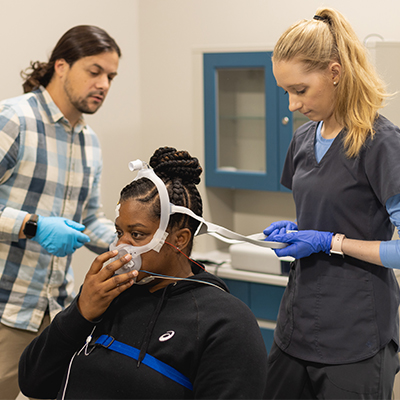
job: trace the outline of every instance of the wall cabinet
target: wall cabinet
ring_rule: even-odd
[[[239,52],[237,53],[207,53],[203,54],[204,78],[205,142],[205,163],[206,185],[212,187],[277,191],[286,190],[279,182],[285,157],[292,135],[294,127],[305,122],[299,115],[288,112],[288,99],[283,90],[277,87],[272,71],[271,52]]]
[[[232,279],[227,279],[223,278],[228,287],[231,294],[243,301],[251,310],[257,319],[260,326],[261,332],[268,352],[268,354],[272,345],[273,341],[274,330],[281,301],[285,288],[285,287],[252,282],[241,281]]]

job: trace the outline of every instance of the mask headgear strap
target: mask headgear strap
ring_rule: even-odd
[[[146,246],[135,247],[139,254],[152,249],[158,252],[163,245],[168,234],[166,230],[168,226],[170,214],[178,213],[185,214],[201,222],[195,233],[195,237],[202,234],[208,234],[215,237],[220,240],[231,244],[236,243],[247,242],[261,247],[278,248],[282,248],[287,246],[287,244],[278,242],[265,241],[266,236],[263,233],[246,236],[236,233],[218,225],[206,221],[201,217],[197,215],[191,210],[185,207],[173,205],[169,201],[169,196],[165,184],[148,165],[140,160],[137,160],[129,163],[129,168],[131,171],[140,170],[134,180],[145,178],[150,180],[156,185],[160,198],[160,207],[161,211],[159,227],[152,239]]]
[[[134,180],[135,181],[142,178],[146,178],[153,182],[158,190],[160,202],[160,222],[159,227],[148,244],[135,247],[136,252],[139,254],[152,250],[159,252],[168,234],[166,231],[169,220],[169,196],[165,185],[161,179],[154,173],[153,169],[148,166],[148,164],[139,160],[129,162],[129,169],[132,171],[138,170],[138,173]]]
[[[232,244],[247,242],[258,246],[272,248],[282,248],[287,246],[287,243],[265,241],[266,236],[262,233],[259,233],[247,236],[242,235],[215,224],[206,221],[201,217],[197,215],[191,210],[185,207],[175,205],[171,204],[171,214],[176,213],[181,213],[186,214],[199,221],[200,224],[195,233],[195,237],[204,234],[208,234],[218,239],[227,243]]]

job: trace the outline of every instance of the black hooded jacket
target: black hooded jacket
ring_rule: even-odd
[[[144,286],[134,285],[115,299],[97,324],[82,318],[77,306],[77,299],[65,310],[58,314],[50,326],[26,348],[20,360],[19,381],[21,390],[26,396],[38,398],[62,398],[64,391],[66,399],[178,399],[190,398],[225,399],[251,399],[264,398],[267,353],[256,319],[247,306],[229,293],[223,281],[192,264],[195,275],[191,277],[191,281],[179,281],[153,293]],[[85,342],[90,334],[92,338],[89,345],[84,348]],[[92,345],[100,338],[104,344]],[[133,357],[126,355],[127,350]],[[200,283],[195,280],[209,283]]]

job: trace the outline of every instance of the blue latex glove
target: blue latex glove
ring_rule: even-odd
[[[297,226],[294,222],[290,221],[283,220],[271,224],[270,226],[265,229],[264,229],[263,233],[269,237],[265,240],[272,241],[278,241],[273,238],[278,234],[285,234],[287,230],[298,230]]]
[[[286,247],[281,249],[273,249],[278,257],[290,256],[298,259],[306,257],[314,253],[323,252],[329,254],[330,252],[333,233],[310,230],[299,230],[301,231],[290,233],[276,233],[273,237],[269,236],[266,240],[281,242],[290,244]]]
[[[74,253],[77,249],[81,247],[86,243],[90,241],[89,237],[81,232],[85,229],[85,226],[74,221],[61,217],[45,217],[39,216],[36,235],[31,239],[37,242],[46,250],[50,253],[56,256],[61,257]]]

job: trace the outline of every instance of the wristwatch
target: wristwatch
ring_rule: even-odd
[[[23,231],[23,232],[26,237],[26,238],[31,239],[35,236],[37,231],[37,227],[38,215],[34,214],[30,216],[30,218],[25,224]]]
[[[345,235],[343,234],[335,234],[333,238],[332,245],[332,247],[330,251],[330,255],[334,254],[336,255],[340,255],[344,258],[344,254],[342,250],[342,243],[345,237]]]

